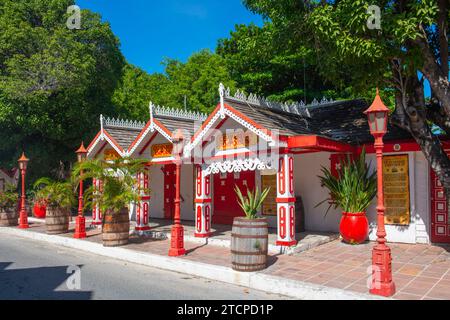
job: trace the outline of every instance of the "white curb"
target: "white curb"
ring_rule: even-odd
[[[270,293],[283,295],[299,299],[312,300],[382,300],[382,298],[350,291],[322,286],[283,278],[269,275],[258,272],[254,273],[243,273],[237,272],[228,267],[214,265],[191,261],[184,259],[174,258],[130,250],[122,248],[105,248],[102,244],[79,240],[71,238],[40,233],[13,228],[0,228],[0,233],[49,243],[96,254],[107,257],[156,268],[200,277],[208,279],[245,287]]]

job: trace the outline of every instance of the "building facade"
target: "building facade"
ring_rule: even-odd
[[[176,172],[174,163],[181,160],[181,218],[185,221],[193,221],[196,226],[195,237],[211,237],[212,224],[231,225],[234,217],[244,215],[236,200],[235,189],[271,188],[260,214],[268,218],[270,226],[278,231],[277,246],[292,246],[297,243],[299,231],[338,232],[342,212],[333,209],[327,214],[328,205],[316,206],[328,197],[327,189],[322,188],[319,177],[322,168],[329,168],[336,173],[342,160],[366,150],[368,165],[375,169],[373,142],[364,112],[369,107],[363,100],[341,101],[315,101],[311,104],[278,104],[253,95],[247,96],[239,92],[233,95],[221,85],[218,105],[210,115],[150,106],[148,123],[143,123],[101,118],[101,129],[88,148],[88,157],[109,160],[118,157],[145,158],[149,161],[147,170],[137,177],[137,185],[150,186],[151,194],[142,194],[141,202],[131,206],[130,215],[136,222],[136,230],[148,230],[149,219],[173,219]],[[417,145],[407,132],[390,125],[385,140],[384,173],[388,240],[392,242],[411,243],[450,243],[450,219],[444,191]],[[371,227],[370,240],[376,240],[376,201],[367,212]],[[94,219],[100,219],[100,213],[94,208]]]

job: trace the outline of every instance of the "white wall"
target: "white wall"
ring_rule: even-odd
[[[321,166],[330,167],[330,153],[314,153],[314,154],[295,155],[295,186],[296,194],[301,196],[304,202],[306,222],[305,221],[307,231],[334,232],[339,232],[341,213],[340,209],[334,210],[333,207],[325,218],[325,215],[328,205],[326,204],[316,208],[317,204],[327,198],[327,190],[321,187],[319,178],[317,176],[321,174]],[[410,178],[411,218],[411,224],[407,227],[386,225],[386,229],[388,236],[388,241],[392,242],[407,243],[430,243],[429,228],[430,223],[429,180],[429,165],[421,152],[400,153],[397,154],[409,154]],[[367,212],[371,227],[370,240],[376,240],[376,199]],[[372,168],[375,169],[375,154],[367,155],[367,161],[372,163]]]

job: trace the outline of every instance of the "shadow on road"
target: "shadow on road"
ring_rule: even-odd
[[[22,269],[17,269],[5,270],[14,263],[11,262],[0,262],[0,300],[90,300],[92,296],[92,292],[74,290],[70,292],[65,283],[73,274],[67,274],[68,266],[34,268]],[[55,291],[61,284],[64,291]]]

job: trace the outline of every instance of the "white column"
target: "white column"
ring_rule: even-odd
[[[196,228],[195,237],[202,238],[207,238],[211,236],[212,199],[211,198],[211,176],[205,172],[206,167],[204,166],[196,165],[195,168],[196,177],[195,192],[195,214]]]
[[[102,213],[100,208],[97,203],[96,204],[94,200],[92,211],[92,225],[99,226],[103,225],[102,224]],[[103,191],[103,185],[102,181],[97,179],[93,179],[94,194],[97,195]]]
[[[278,232],[277,245],[282,246],[294,246],[297,244],[295,232],[295,203],[296,201],[294,187],[294,157],[290,154],[281,154],[279,158],[277,177],[277,206],[278,228]]]
[[[147,167],[145,170],[137,175],[137,186],[140,191],[140,200],[136,206],[136,231],[146,231],[150,230],[149,222],[150,208],[150,200],[151,198],[149,192],[149,170]]]

